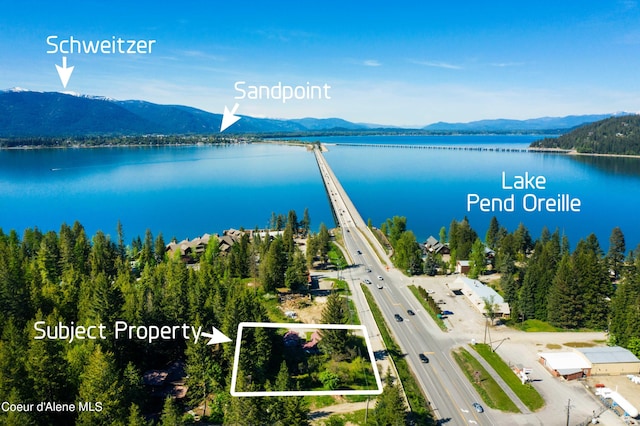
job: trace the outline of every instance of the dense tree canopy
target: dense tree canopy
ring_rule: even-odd
[[[153,415],[160,418],[160,424],[180,424],[185,410],[209,400],[212,422],[226,423],[228,393],[234,348],[230,345],[210,346],[179,334],[174,339],[150,341],[144,339],[115,337],[113,327],[116,320],[137,326],[202,326],[204,332],[214,326],[228,336],[235,336],[240,321],[269,322],[263,294],[285,285],[296,289],[307,283],[306,261],[293,238],[299,237],[304,228],[293,223],[297,216],[290,212],[283,227],[290,233],[251,239],[246,232],[225,255],[218,248],[219,239],[212,238],[203,253],[191,256],[189,266],[178,256],[168,256],[161,233],[154,237],[148,230],[143,238],[136,237],[126,247],[122,225],[117,226],[115,240],[102,231],[88,238],[79,222],[71,226],[63,224],[58,233],[27,229],[21,239],[14,230],[6,234],[0,229],[0,335],[0,400],[25,403],[47,401],[70,404],[101,402],[100,411],[83,411],[0,413],[0,424],[134,424],[143,424]],[[264,386],[275,378],[282,359],[281,342],[271,330],[256,329],[242,335],[247,349],[240,358],[240,369],[253,372],[253,384]],[[162,370],[177,362],[184,362],[184,377],[190,389],[183,400],[161,398],[162,392],[151,392],[142,385],[144,372]],[[105,325],[104,335],[94,339],[37,339],[36,321],[52,328],[58,325],[86,327]],[[305,415],[305,405],[299,401],[287,411],[292,418]],[[251,285],[245,282],[257,265]]]

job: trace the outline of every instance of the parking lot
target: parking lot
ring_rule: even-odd
[[[449,311],[444,320],[451,333],[458,337],[457,341],[461,344],[473,342],[491,342],[496,351],[508,365],[529,368],[533,371],[530,375],[533,384],[546,401],[546,406],[539,412],[512,417],[513,424],[538,424],[541,419],[547,424],[559,424],[557,419],[565,419],[569,403],[573,425],[589,418],[600,405],[591,389],[592,381],[567,381],[552,376],[538,361],[537,353],[555,348],[570,349],[563,344],[570,342],[586,342],[592,344],[602,344],[607,339],[604,332],[596,332],[526,333],[501,325],[486,327],[486,319],[470,302],[466,296],[453,294],[448,285],[458,278],[456,274],[447,276],[405,278],[405,285],[413,284],[425,288],[436,301],[444,301],[440,306],[443,311]],[[615,389],[616,383],[625,397],[630,395],[629,401],[636,406],[640,406],[640,385],[635,385],[624,376],[594,378],[595,382],[602,383]],[[621,419],[609,411],[602,414],[600,418],[601,424],[623,424]]]

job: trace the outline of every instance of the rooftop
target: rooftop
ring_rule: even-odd
[[[630,351],[624,348],[617,346],[612,347],[606,346],[601,347],[581,348],[577,348],[592,364],[613,363],[640,363],[640,360]]]

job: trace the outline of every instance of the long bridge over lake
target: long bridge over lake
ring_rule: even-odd
[[[347,259],[351,259],[351,266],[344,270],[343,278],[351,286],[352,298],[362,324],[366,326],[375,352],[385,354],[377,326],[359,283],[365,282],[384,318],[388,328],[400,346],[406,362],[413,371],[416,381],[427,397],[433,415],[438,422],[446,422],[449,426],[470,424],[485,425],[498,424],[491,413],[485,413],[481,416],[469,407],[479,398],[470,388],[466,380],[449,359],[449,352],[457,343],[454,337],[442,332],[431,318],[420,310],[405,321],[398,321],[398,312],[404,313],[409,306],[415,309],[416,301],[408,286],[407,277],[394,268],[386,252],[364,221],[324,157],[320,148],[315,147],[314,152],[325,188],[337,223],[342,233],[342,245]],[[388,355],[384,355],[378,362],[383,374],[387,373],[384,365],[389,362]],[[428,352],[430,362],[426,365],[419,359],[418,354]]]
[[[489,146],[446,145],[429,145],[407,144],[368,144],[346,143],[339,143],[340,146],[362,147],[375,148],[388,148],[411,149],[445,150],[470,151],[504,152],[533,152],[548,153],[565,154],[569,152],[569,150],[557,149],[537,148],[525,147],[527,148],[511,147]]]

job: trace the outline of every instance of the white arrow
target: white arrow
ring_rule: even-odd
[[[239,103],[236,103],[231,111],[228,110],[227,106],[225,106],[221,125],[220,132],[222,132],[229,127],[239,120],[241,117],[234,115],[239,107]]]
[[[231,339],[229,338],[221,332],[214,327],[212,327],[212,333],[203,332],[202,331],[201,336],[211,339],[207,342],[207,345],[210,345],[220,343],[231,342]]]
[[[74,66],[68,67],[67,66],[67,57],[63,55],[62,60],[62,67],[56,64],[56,68],[64,88],[66,88],[67,85],[72,73],[74,69]]]

